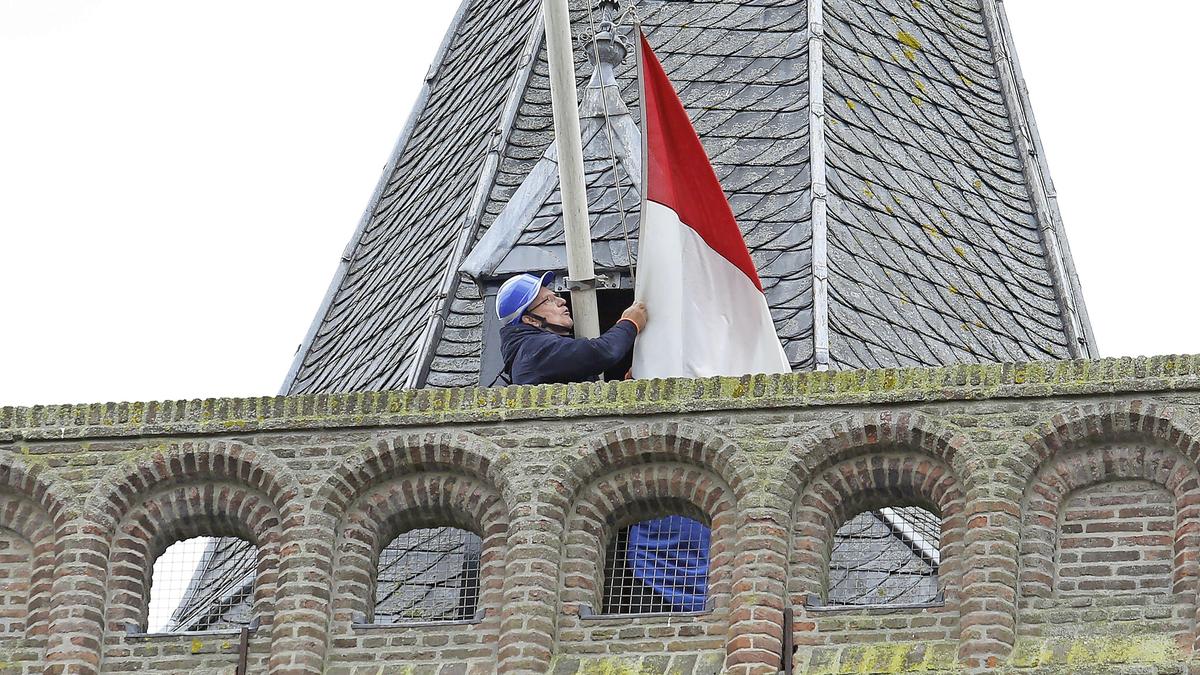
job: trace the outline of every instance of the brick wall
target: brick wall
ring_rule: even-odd
[[[1200,357],[808,374],[749,378],[107,405],[0,410],[0,673],[232,673],[241,655],[236,632],[145,635],[147,589],[152,562],[170,543],[196,536],[236,536],[258,547],[253,609],[261,622],[249,641],[248,668],[253,673],[779,672],[787,639],[796,672],[1178,672],[1190,667],[1198,630],[1197,584],[1200,578]],[[941,518],[939,601],[917,606],[828,606],[829,555],[835,531],[856,513],[891,506],[919,506]],[[666,514],[682,514],[712,525],[708,606],[702,613],[600,616],[606,543],[621,526]],[[467,529],[481,536],[479,619],[406,625],[369,625],[379,549],[408,528],[444,526]]]
[[[0,635],[24,635],[29,613],[28,601],[31,584],[33,546],[12,529],[0,528]]]
[[[1174,497],[1162,487],[1147,481],[1110,481],[1077,491],[1070,496],[1060,517],[1058,542],[1057,577],[1054,589],[1055,597],[1060,599],[1103,595],[1169,595],[1171,586],[1175,517]]]

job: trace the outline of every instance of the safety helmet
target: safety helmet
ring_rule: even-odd
[[[502,325],[516,324],[536,298],[541,287],[551,284],[555,277],[554,272],[545,272],[540,278],[530,274],[521,274],[510,278],[503,283],[498,292],[496,302],[496,311]]]

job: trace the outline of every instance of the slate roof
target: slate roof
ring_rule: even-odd
[[[820,17],[807,16],[808,0],[645,2],[637,5],[652,44],[692,116],[758,265],[781,340],[795,368],[823,367],[876,367],[1083,356],[1096,353],[1058,211],[1002,12],[993,0],[823,0]],[[456,273],[525,184],[554,151],[548,73],[537,0],[468,1],[464,4],[418,109],[350,248],[348,257],[283,389],[290,392],[478,384],[484,304],[475,278]],[[606,134],[583,119],[596,265],[614,270],[627,264]],[[561,220],[556,188],[550,197],[538,192],[504,261],[472,275],[502,277],[524,266],[548,268],[561,258]],[[589,20],[583,0],[571,0],[581,92],[593,70],[585,58]],[[639,119],[632,57],[616,70],[616,85],[633,121]],[[636,177],[620,162],[627,207],[637,200]],[[637,209],[627,208],[626,219],[636,246]],[[827,266],[827,285],[814,294],[814,282]],[[821,92],[817,106],[810,105],[810,91]],[[823,36],[809,29],[818,17]]]

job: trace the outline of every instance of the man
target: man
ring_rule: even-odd
[[[540,277],[524,274],[510,278],[500,288],[496,300],[497,315],[501,322],[501,349],[505,365],[504,369],[513,384],[563,383],[594,380],[601,374],[617,378],[623,377],[629,366],[634,340],[648,321],[645,306],[638,301],[624,311],[618,322],[601,336],[593,339],[576,339],[571,336],[573,321],[565,301],[546,286],[554,280],[553,272],[546,272]]]

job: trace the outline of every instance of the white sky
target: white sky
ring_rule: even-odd
[[[421,80],[458,4],[457,0],[312,1],[0,0],[0,366],[0,405],[273,394],[278,390],[420,88]],[[1199,216],[1188,206],[1197,182],[1200,135],[1195,126],[1193,29],[1200,19],[1200,3],[1156,0],[1132,6],[1109,0],[1008,0],[1008,10],[1101,351],[1106,356],[1200,351],[1195,312],[1191,308]]]

